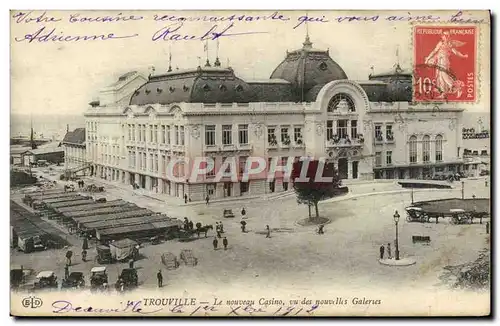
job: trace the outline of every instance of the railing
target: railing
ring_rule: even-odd
[[[354,139],[346,138],[333,138],[329,140],[327,140],[326,145],[327,149],[329,147],[359,147],[363,146],[364,140],[363,138],[352,138]]]

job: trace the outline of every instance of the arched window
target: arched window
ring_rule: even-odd
[[[423,138],[422,142],[423,148],[423,162],[429,162],[430,160],[430,137],[427,135],[426,134]]]
[[[417,161],[417,137],[414,135],[412,135],[409,139],[409,149],[410,163],[416,163]]]
[[[442,135],[437,135],[435,139],[435,147],[436,145],[435,154],[435,158],[436,162],[441,162],[443,159],[443,139]]]
[[[330,112],[355,112],[355,107],[353,99],[348,95],[344,93],[339,93],[334,96],[333,96],[328,105],[327,111]]]

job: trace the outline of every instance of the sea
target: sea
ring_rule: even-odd
[[[11,128],[10,137],[26,136],[30,136],[31,121],[32,121],[36,139],[37,138],[49,138],[53,140],[62,140],[68,127],[70,131],[76,128],[85,127],[85,122],[83,114],[75,115],[68,114],[66,115],[57,115],[53,114],[43,115],[28,115],[12,114],[10,124]],[[482,124],[482,129],[490,130],[490,116],[489,112],[464,112],[464,128],[474,128],[477,130],[481,129],[480,127]]]

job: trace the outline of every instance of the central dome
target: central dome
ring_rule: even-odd
[[[277,67],[271,75],[270,79],[281,79],[289,81],[292,85],[293,93],[298,101],[303,101],[307,97],[307,93],[315,86],[320,85],[324,85],[331,81],[338,80],[347,79],[347,76],[343,69],[329,56],[329,52],[312,48],[312,43],[307,35],[306,39],[301,49],[290,52],[287,51],[286,57]]]

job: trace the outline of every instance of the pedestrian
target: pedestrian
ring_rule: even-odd
[[[86,262],[87,252],[88,251],[84,250],[82,252],[82,261],[85,262]]]
[[[270,238],[270,229],[269,225],[266,225],[266,238]]]
[[[384,259],[384,253],[385,249],[384,245],[381,245],[379,249],[380,251],[380,259]]]
[[[217,250],[218,242],[217,237],[214,237],[213,244],[214,250]]]
[[[163,277],[160,269],[157,274],[158,286],[160,289],[163,285]]]
[[[243,207],[241,211],[242,218],[245,218],[246,212],[245,208]]]
[[[223,223],[221,221],[219,225],[220,231],[222,233],[224,233]]]
[[[132,269],[134,268],[134,261],[135,260],[131,259],[129,261],[129,268]]]
[[[217,233],[219,233],[220,227],[219,226],[219,222],[216,222],[216,227],[215,228]]]
[[[189,221],[188,226],[190,230],[193,230],[194,229],[194,225],[192,221]]]
[[[324,224],[320,224],[318,230],[318,234],[324,234],[324,229],[323,231],[324,227]]]
[[[224,236],[223,242],[224,250],[227,250],[228,242],[227,238],[225,237]]]
[[[485,183],[485,187],[488,187],[488,181],[486,178]]]
[[[64,270],[65,274],[65,279],[68,279],[69,275],[69,266],[67,263],[65,266],[65,272]]]
[[[391,245],[389,242],[387,245],[387,249],[388,259],[392,259],[391,246]]]
[[[209,203],[209,199],[210,199],[208,195],[207,195],[205,199],[206,201],[206,205],[210,204]]]
[[[241,229],[244,234],[246,231],[246,222],[244,221],[239,222],[241,223]]]
[[[186,193],[184,196],[185,205],[186,203],[187,205],[188,199],[188,197]]]

